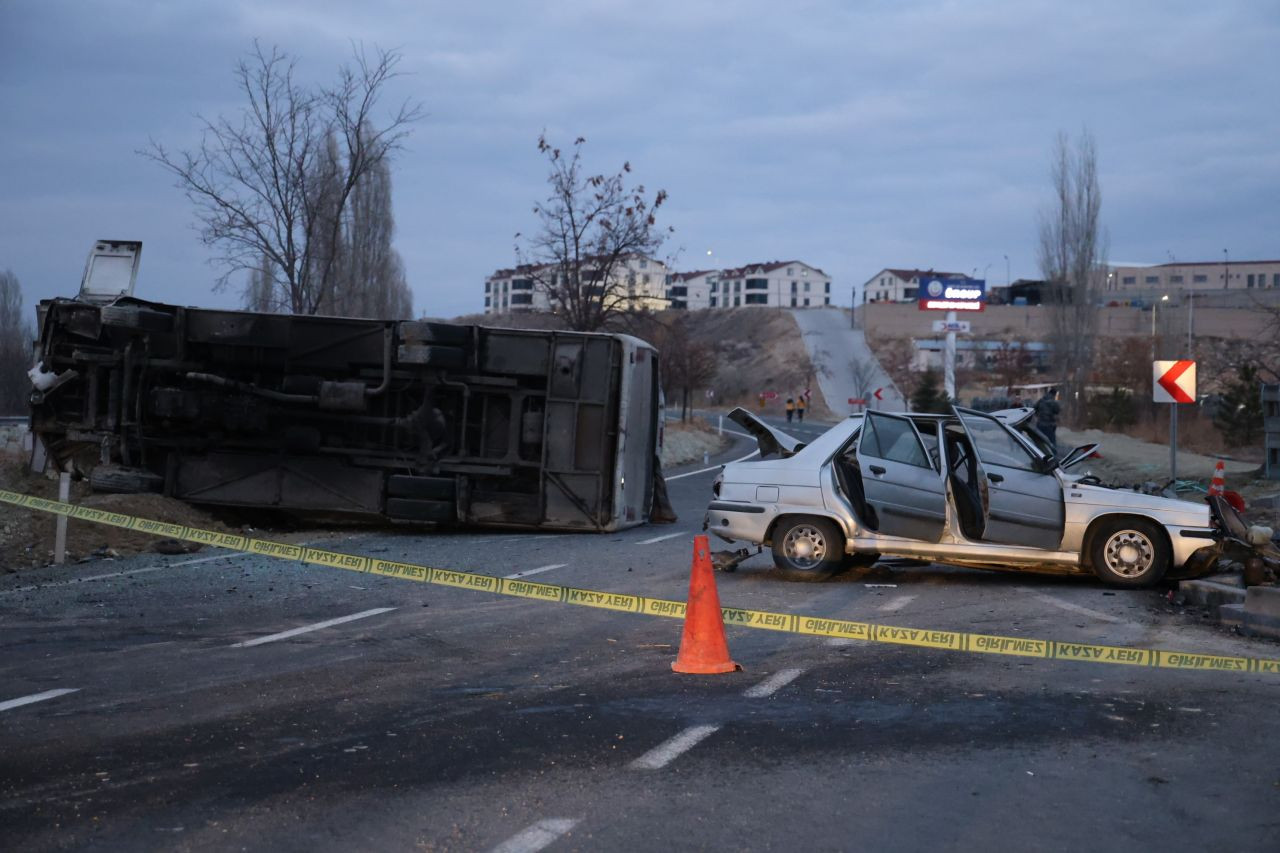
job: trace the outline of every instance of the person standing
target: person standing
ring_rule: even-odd
[[[1058,391],[1056,387],[1049,387],[1035,405],[1036,427],[1049,441],[1056,457],[1057,452],[1056,435],[1056,429],[1061,408],[1058,399]]]
[[[790,397],[788,397],[785,404],[786,419],[788,423],[792,422],[796,407],[794,399]]]
[[[796,410],[798,421],[803,423],[807,404],[806,396],[802,394],[797,399]]]

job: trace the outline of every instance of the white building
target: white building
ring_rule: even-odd
[[[553,265],[527,265],[497,270],[485,279],[484,311],[488,314],[501,314],[528,311],[552,311],[552,306],[547,289],[560,285],[558,273]],[[619,294],[625,293],[625,299],[632,307],[660,310],[669,306],[666,294],[667,267],[660,261],[638,255],[625,257],[613,268],[611,287],[616,287]],[[591,280],[594,270],[586,265],[582,271],[583,279]]]
[[[794,260],[751,264],[742,267],[718,271],[718,281],[709,288],[708,308],[726,308],[743,306],[802,307],[822,307],[830,304],[830,277],[822,270],[799,261]]]
[[[691,272],[673,273],[668,276],[667,295],[671,308],[679,309],[698,310],[710,307],[710,295],[718,280],[721,271],[715,270],[703,270]]]
[[[861,302],[912,302],[917,300],[921,278],[949,278],[964,277],[963,273],[929,269],[925,270],[917,269],[885,268],[870,278],[861,288]]]

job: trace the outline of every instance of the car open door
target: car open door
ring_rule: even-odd
[[[916,427],[908,418],[872,411],[867,413],[858,442],[856,456],[860,470],[866,504],[875,512],[878,533],[933,542],[939,541],[945,524],[945,493],[942,479],[926,451]]]
[[[976,456],[985,522],[982,538],[988,541],[1050,549],[1058,548],[1063,535],[1064,503],[1061,486],[1044,461],[1030,450],[996,418],[990,415],[957,407],[952,407],[963,427]]]

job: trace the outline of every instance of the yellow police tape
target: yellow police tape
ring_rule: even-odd
[[[427,583],[580,606],[683,619],[686,603],[623,593],[604,592],[396,562],[256,539],[156,521],[0,490],[0,502],[83,520],[242,552]],[[1280,674],[1280,659],[1225,656],[1164,650],[1100,645],[948,631],[896,627],[869,623],[724,607],[722,611],[725,624],[790,633],[985,654],[1189,670],[1209,670]]]

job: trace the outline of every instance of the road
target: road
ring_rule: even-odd
[[[729,649],[744,671],[723,677],[672,674],[681,625],[673,620],[540,603],[216,551],[180,556],[144,555],[0,577],[0,841],[13,850],[611,850],[1227,849],[1280,850],[1280,754],[1270,729],[1280,686],[1277,676],[1172,671],[961,654],[729,628]],[[1162,591],[1110,591],[1090,582],[948,568],[878,566],[819,585],[782,583],[763,554],[717,580],[723,604],[907,626],[1277,657],[1276,644],[1233,636],[1172,611]],[[603,535],[338,530],[316,536],[329,549],[561,584],[682,599],[713,472],[691,468],[669,473],[679,523]],[[740,440],[715,462],[742,457],[751,449]]]
[[[902,395],[869,348],[863,330],[850,328],[848,315],[844,310],[834,309],[804,310],[793,309],[791,313],[801,331],[803,340],[812,362],[818,367],[818,382],[829,408],[838,414],[854,410],[847,403],[848,399],[869,399],[869,407],[891,411],[903,411],[907,407]],[[870,399],[877,389],[881,391],[880,400]]]

